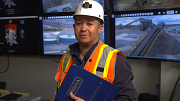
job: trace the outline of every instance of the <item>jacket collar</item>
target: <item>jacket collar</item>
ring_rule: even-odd
[[[75,56],[80,60],[81,60],[80,57],[80,52],[79,43],[76,43],[71,45],[70,44],[69,48],[72,55]],[[84,55],[86,61],[89,57],[90,57],[92,53],[98,44],[99,44],[100,40],[94,44]]]

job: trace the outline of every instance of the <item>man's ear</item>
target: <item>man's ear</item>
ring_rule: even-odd
[[[75,24],[73,24],[73,28],[75,29]]]
[[[99,25],[99,34],[100,34],[103,28],[103,24]]]

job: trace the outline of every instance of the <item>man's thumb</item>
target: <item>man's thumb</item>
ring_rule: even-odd
[[[78,98],[71,92],[70,93],[70,97],[75,100]]]

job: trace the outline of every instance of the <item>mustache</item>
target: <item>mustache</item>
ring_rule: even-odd
[[[80,32],[79,35],[89,35],[89,33],[87,32]]]

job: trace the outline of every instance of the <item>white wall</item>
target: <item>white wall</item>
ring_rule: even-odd
[[[132,67],[132,71],[133,71],[135,77],[133,81],[135,88],[136,88],[138,93],[145,93],[156,94],[156,85],[157,81],[159,84],[160,76],[160,72],[161,62],[159,61],[155,61],[139,60],[128,60],[130,63]]]
[[[10,61],[9,70],[5,73],[4,74],[0,74],[0,81],[4,81],[8,84],[7,85],[6,89],[11,91],[12,92],[17,91],[15,92],[20,92],[29,93],[31,97],[32,96],[41,96],[42,98],[49,99],[53,94],[56,89],[56,86],[55,77],[59,63],[58,62],[54,62],[51,57],[49,58],[30,57],[11,57],[11,55],[9,59]],[[7,57],[0,57],[0,71],[2,71],[6,69],[7,65]],[[60,60],[60,57],[59,59],[56,60]]]
[[[169,101],[169,99],[171,95],[172,91],[177,80],[180,75],[180,61],[179,63],[177,62],[162,62],[161,75],[161,89],[160,87],[161,91],[161,101]],[[178,88],[178,89],[174,96],[174,99],[171,101],[180,101],[180,84]]]
[[[10,56],[9,58],[10,62],[9,69],[6,73],[0,73],[0,81],[5,81],[7,84],[6,89],[11,91],[12,92],[16,91],[19,92],[29,93],[31,97],[32,96],[40,96],[44,99],[50,99],[56,89],[56,83],[54,79],[54,78],[56,74],[59,63],[60,62],[57,62],[53,61],[52,57],[48,57],[30,56],[32,57],[26,56]],[[166,96],[168,97],[171,92],[172,88],[171,86],[168,91],[166,90],[162,90],[162,88],[166,88],[163,86],[169,85],[173,86],[175,83],[175,78],[176,80],[179,72],[180,75],[180,68],[177,67],[180,66],[180,63],[168,62],[153,61],[141,60],[128,59],[132,68],[135,77],[133,81],[134,85],[138,92],[139,93],[145,93],[156,94],[156,82],[162,82],[161,93],[162,91],[161,96]],[[9,59],[5,56],[0,56],[0,72],[4,71],[6,69],[7,65],[7,59]],[[164,79],[168,77],[167,73],[171,72],[171,78],[170,78],[166,80]],[[60,57],[55,57],[56,61],[60,60]],[[160,101],[168,101],[168,99],[166,99],[160,98],[164,100]],[[172,71],[172,66],[174,66],[174,68]],[[171,82],[171,81],[174,77],[173,82]],[[163,83],[166,82],[165,84]]]

